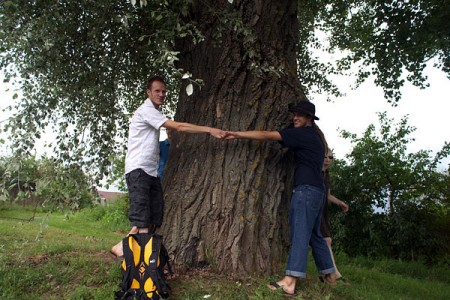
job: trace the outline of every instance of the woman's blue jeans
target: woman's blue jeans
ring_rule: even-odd
[[[323,206],[325,202],[324,190],[310,185],[300,185],[295,187],[292,195],[289,215],[291,247],[286,268],[286,275],[303,278],[306,278],[306,274],[309,246],[311,246],[313,256],[319,273],[324,274],[329,274],[335,272],[330,252],[326,243],[320,231],[320,223]]]

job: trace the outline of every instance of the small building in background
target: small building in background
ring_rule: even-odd
[[[97,190],[97,194],[98,194],[100,200],[99,204],[102,205],[108,205],[113,202],[115,201],[120,197],[126,195],[126,193],[121,192],[117,192],[103,191]]]

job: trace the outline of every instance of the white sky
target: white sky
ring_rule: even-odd
[[[316,106],[316,114],[320,119],[317,123],[323,131],[331,148],[333,148],[336,156],[341,159],[351,150],[351,142],[340,137],[338,131],[344,129],[360,136],[371,123],[380,128],[377,113],[386,111],[388,119],[394,119],[394,123],[398,123],[404,116],[409,115],[408,120],[409,125],[416,127],[416,131],[409,136],[415,139],[408,147],[408,151],[415,152],[422,150],[431,150],[435,153],[443,148],[445,141],[450,142],[450,120],[448,116],[450,112],[450,82],[445,73],[435,68],[429,67],[425,71],[431,87],[422,90],[407,82],[402,89],[402,97],[397,107],[393,107],[384,98],[382,89],[371,82],[366,82],[356,90],[346,89],[346,96],[338,99],[333,98],[333,102],[326,102],[326,96],[316,95],[311,99]],[[342,86],[347,86],[350,84],[343,79]],[[450,159],[446,159],[445,164],[449,163]]]
[[[377,112],[387,111],[387,118],[393,118],[397,124],[403,116],[409,115],[408,124],[417,127],[416,131],[411,136],[416,140],[407,147],[410,152],[416,152],[420,150],[431,150],[435,153],[443,147],[445,141],[450,141],[450,119],[448,115],[450,111],[450,82],[445,73],[429,66],[425,71],[431,86],[423,91],[407,83],[402,90],[403,96],[397,107],[392,107],[384,98],[382,90],[369,81],[356,90],[350,90],[348,79],[342,79],[338,84],[347,93],[345,97],[335,99],[331,102],[326,102],[326,95],[315,95],[310,99],[316,106],[316,114],[321,118],[318,122],[337,158],[343,159],[351,150],[351,145],[349,141],[344,139],[339,136],[338,130],[343,129],[359,135],[363,133],[369,125],[373,124],[379,128]],[[12,92],[6,92],[7,85],[1,81],[0,92],[0,122],[8,118],[9,113],[2,111],[7,105],[13,103]],[[0,155],[10,154],[8,144],[0,145]],[[37,155],[41,155],[45,151],[42,147],[43,142],[38,142]],[[5,133],[1,133],[0,138],[6,139]],[[450,158],[445,161],[445,166],[450,162]],[[163,138],[166,133],[161,133]],[[46,138],[51,139],[51,135]]]

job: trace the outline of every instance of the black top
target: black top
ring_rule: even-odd
[[[282,138],[281,144],[291,149],[295,155],[295,163],[294,186],[301,185],[310,185],[315,186],[321,189],[324,189],[322,170],[324,159],[325,147],[319,135],[313,127],[304,127],[298,128],[290,127],[279,131]]]

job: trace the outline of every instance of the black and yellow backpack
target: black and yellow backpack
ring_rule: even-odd
[[[151,300],[165,299],[169,298],[170,288],[166,280],[164,272],[166,266],[168,274],[173,276],[169,260],[168,252],[162,243],[162,236],[156,234],[142,233],[137,234],[131,234],[123,239],[123,247],[124,259],[122,263],[122,280],[119,291],[115,292],[115,300],[153,299]]]

